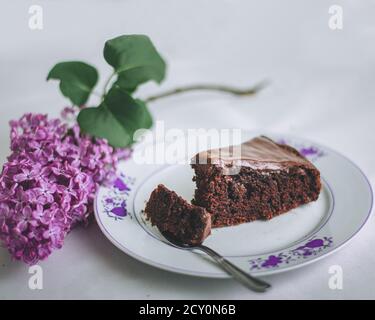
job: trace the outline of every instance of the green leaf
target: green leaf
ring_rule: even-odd
[[[113,87],[106,95],[103,102],[97,107],[93,108],[84,108],[79,114],[77,119],[81,129],[85,132],[94,136],[107,139],[110,144],[114,147],[125,147],[130,145],[134,142],[133,137],[135,131],[142,128],[147,129],[152,126],[152,118],[144,102],[140,100],[135,100],[125,91],[117,87]]]
[[[139,99],[135,99],[135,101],[138,105],[141,110],[140,115],[141,113],[141,117],[140,126],[138,129],[140,128],[147,129],[151,128],[153,124],[153,119],[151,114],[149,111],[147,106],[145,102]]]
[[[132,92],[141,84],[151,80],[159,83],[165,78],[166,64],[155,48],[150,39],[144,35],[124,35],[110,40],[105,43],[104,52],[104,58],[114,69],[118,76],[117,81],[114,83],[128,92]]]
[[[60,80],[60,89],[64,96],[70,99],[71,102],[75,105],[80,106],[86,103],[92,91],[98,80],[98,74],[97,70],[93,67],[83,62],[75,61],[69,61],[56,64],[51,70],[47,76],[47,80],[53,79]]]

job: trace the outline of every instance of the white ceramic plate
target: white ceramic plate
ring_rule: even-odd
[[[267,275],[286,271],[309,264],[339,249],[357,234],[369,218],[372,207],[373,196],[370,184],[362,172],[353,162],[329,148],[308,141],[287,136],[280,136],[272,134],[271,137],[277,141],[283,141],[295,147],[315,164],[320,170],[323,181],[323,188],[318,201],[303,206],[268,221],[257,221],[236,226],[217,229],[206,239],[205,244],[223,255],[237,265],[255,275]],[[161,182],[188,200],[192,199],[195,186],[192,181],[193,171],[188,164],[161,165],[137,164],[133,159],[120,164],[118,178],[113,186],[99,188],[95,203],[95,215],[100,228],[109,240],[122,251],[143,262],[169,271],[198,276],[220,278],[224,278],[228,275],[213,264],[206,255],[177,249],[165,242],[159,232],[145,220],[142,212],[152,190]],[[242,134],[244,140],[251,138],[255,133]]]

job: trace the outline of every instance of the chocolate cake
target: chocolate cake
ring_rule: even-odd
[[[211,215],[203,208],[190,204],[174,192],[166,188],[164,185],[160,184],[152,193],[145,209],[146,216],[160,231],[163,234],[167,233],[168,237],[172,237],[179,242],[186,244],[194,245],[201,244],[206,237],[211,233]]]
[[[277,143],[266,137],[262,136],[246,142],[241,145],[201,152],[192,159],[192,165],[196,175],[193,179],[197,186],[193,203],[198,206],[204,207],[211,215],[212,227],[218,227],[234,225],[259,219],[269,219],[299,206],[318,199],[321,187],[320,176],[318,169],[295,149],[290,146]],[[238,168],[236,174],[228,174],[228,168]]]

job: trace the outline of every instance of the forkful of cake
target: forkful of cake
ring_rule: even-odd
[[[163,236],[168,243],[173,246],[180,249],[194,251],[196,250],[203,251],[213,259],[215,263],[235,279],[249,289],[258,292],[264,292],[272,286],[266,282],[252,276],[238,267],[210,248],[204,245],[203,242],[211,233],[211,216],[204,208],[190,204],[181,197],[161,184],[153,191],[147,204],[145,211],[147,219],[154,225],[156,225]]]

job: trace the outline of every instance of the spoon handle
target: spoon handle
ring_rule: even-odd
[[[263,292],[272,286],[264,281],[254,277],[244,271],[236,266],[232,263],[216,252],[210,248],[203,245],[198,246],[194,249],[199,249],[206,253],[216,261],[221,268],[231,275],[238,281],[249,289],[258,292]]]

